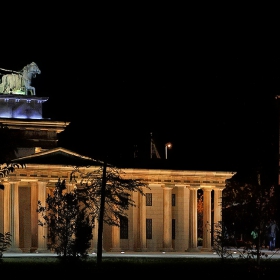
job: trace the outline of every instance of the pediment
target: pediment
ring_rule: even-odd
[[[58,148],[51,149],[26,156],[17,158],[11,161],[14,163],[29,164],[41,164],[54,165],[77,166],[99,166],[103,164],[102,162],[95,160],[91,158],[61,147],[56,147]]]

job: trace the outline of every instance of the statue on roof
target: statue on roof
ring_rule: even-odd
[[[20,71],[7,70],[0,67],[0,71],[3,70],[1,71],[10,72],[7,74],[3,74],[0,72],[0,76],[1,80],[0,87],[0,93],[7,94],[11,94],[30,95],[36,95],[35,87],[31,86],[31,82],[32,78],[35,78],[37,74],[40,74],[41,72],[36,63],[32,62],[26,66]]]

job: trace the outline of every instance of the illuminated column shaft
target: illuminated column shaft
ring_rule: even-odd
[[[111,251],[114,252],[119,252],[121,251],[120,244],[120,228],[116,226],[112,226],[112,246]]]
[[[220,221],[222,221],[222,193],[223,189],[221,188],[217,188],[215,189],[214,190],[214,224],[216,224]]]
[[[31,245],[30,252],[34,252],[37,250],[38,244],[38,222],[37,215],[32,214],[35,213],[36,213],[38,202],[38,183],[36,182],[32,182],[31,184],[30,182],[31,192]]]
[[[69,193],[74,190],[74,189],[76,185],[73,183],[66,183],[67,192]]]
[[[98,219],[95,219],[94,224],[94,228],[93,226],[92,233],[93,237],[91,241],[91,244],[89,252],[90,251],[92,253],[96,253],[97,251],[98,231]]]
[[[139,194],[140,198],[140,213],[139,211],[140,217],[139,216],[140,223],[140,251],[147,251],[146,231],[146,197]]]
[[[203,190],[203,243],[202,250],[205,251],[211,251],[212,247],[211,246],[211,189],[205,188]]]
[[[44,252],[48,251],[47,246],[47,229],[48,231],[47,225],[42,226],[38,225],[38,245],[37,252]],[[45,182],[38,182],[38,201],[41,201],[42,205],[45,206],[46,206],[46,199],[47,195],[46,188],[47,183]],[[43,218],[42,218],[40,213],[39,212],[37,217],[40,221],[44,222]]]
[[[4,215],[3,228],[3,233],[10,232],[11,232],[10,224],[11,216],[11,190],[10,183],[6,182],[4,184],[3,182],[4,188],[4,197],[3,201],[4,205]]]
[[[172,203],[172,189],[174,188],[167,186],[163,186],[163,250],[166,251],[172,251]]]
[[[2,190],[1,188],[0,193],[0,232],[3,233],[4,231],[4,189]],[[4,186],[3,182],[0,181],[0,184]]]
[[[197,188],[190,188],[190,197],[189,214],[190,212],[189,221],[189,248],[186,250],[192,252],[199,251],[199,249],[197,247]]]
[[[9,218],[10,218],[9,222],[10,226],[9,225],[11,236],[11,241],[12,239],[11,246],[7,251],[12,252],[22,252],[19,247],[19,205],[18,188],[19,182],[14,182],[10,184],[10,188],[9,190],[10,194],[9,201],[10,199],[9,206],[10,207],[9,214],[10,212]]]

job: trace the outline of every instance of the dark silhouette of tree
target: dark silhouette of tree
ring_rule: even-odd
[[[263,181],[259,171],[253,171],[244,176],[240,173],[235,174],[232,178],[227,181],[226,187],[223,191],[222,208],[222,216],[230,236],[234,235],[236,237],[241,236],[248,241],[251,239],[251,231],[257,227],[258,231],[258,237],[256,249],[257,251],[257,256],[259,256],[260,247],[265,237],[266,229],[269,220],[272,218],[276,219],[277,205],[277,197],[274,185],[263,175]],[[232,224],[234,224],[234,229],[232,228]]]
[[[20,167],[24,168],[25,166],[25,164],[12,163],[9,163],[5,164],[0,164],[0,177],[5,177],[9,175],[11,173],[13,173],[16,168],[20,168]],[[2,185],[0,185],[0,189],[4,190],[4,186]]]
[[[46,201],[47,206],[43,206],[41,201],[38,201],[38,207],[37,212],[41,214],[43,220],[39,220],[39,225],[44,226],[48,226],[48,249],[53,250],[60,256],[67,257],[76,257],[80,256],[84,257],[87,256],[87,252],[90,247],[90,241],[92,238],[92,229],[94,226],[94,216],[89,211],[79,198],[80,196],[79,190],[75,189],[69,193],[66,190],[65,180],[58,180],[55,188],[52,194],[48,194]]]
[[[102,245],[103,223],[114,226],[120,226],[120,219],[127,216],[126,210],[130,207],[136,207],[135,201],[132,198],[132,192],[138,192],[142,195],[144,195],[143,188],[149,185],[140,179],[133,179],[127,178],[125,172],[114,166],[110,165],[109,166],[105,160],[104,165],[91,172],[84,172],[77,168],[76,168],[71,175],[71,180],[75,180],[77,182],[76,178],[80,178],[78,188],[84,189],[81,193],[83,196],[83,202],[98,219],[98,228],[97,261],[98,264],[102,262]]]
[[[227,229],[224,222],[222,221],[218,221],[220,222],[215,223],[213,229],[213,250],[221,257],[222,261],[223,262],[225,258],[232,258],[232,252],[229,248],[229,238],[228,234]]]
[[[11,245],[12,239],[11,241],[11,236],[10,232],[6,232],[5,234],[0,233],[0,258],[2,258],[3,254],[3,252],[7,250]]]

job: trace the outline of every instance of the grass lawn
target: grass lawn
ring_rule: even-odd
[[[112,276],[125,279],[129,279],[133,277],[147,277],[151,278],[154,274],[158,277],[170,277],[174,276],[187,277],[215,277],[215,279],[245,279],[245,277],[256,277],[257,270],[255,259],[251,262],[247,259],[227,259],[223,261],[221,259],[197,258],[109,258],[103,258],[102,262],[98,267],[95,258],[89,258],[82,260],[65,260],[57,257],[21,257],[19,258],[4,258],[0,259],[0,271],[2,276],[6,275],[13,276],[32,276],[32,278],[45,279],[54,279],[62,277],[79,278],[83,277]],[[261,261],[261,268],[264,274],[263,278],[272,277],[279,274],[280,270],[280,260],[265,259]]]

